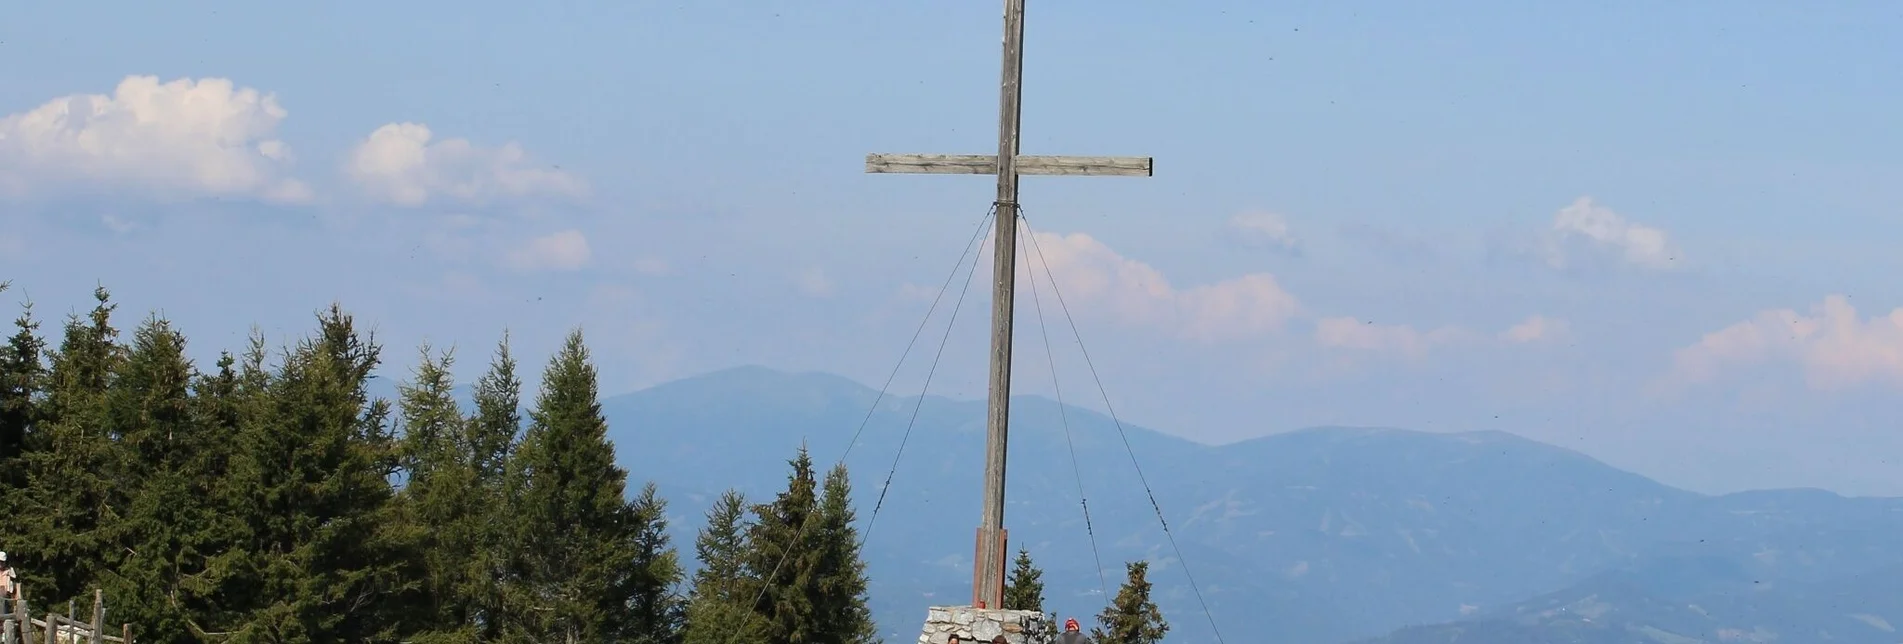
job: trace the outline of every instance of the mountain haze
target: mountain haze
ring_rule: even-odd
[[[1709,496],[1672,488],[1568,450],[1500,432],[1434,433],[1368,428],[1313,428],[1212,447],[1126,424],[1130,444],[1227,641],[1338,642],[1375,637],[1412,625],[1487,618],[1661,557],[1703,557],[1760,580],[1819,585],[1903,562],[1892,542],[1903,530],[1903,500],[1846,498],[1816,490],[1781,490]],[[1025,395],[1013,399],[1007,514],[1012,549],[1027,546],[1046,573],[1050,610],[1088,622],[1120,581],[1123,561],[1150,558],[1158,602],[1173,625],[1169,641],[1213,641],[1205,617],[1161,528],[1113,423],[1100,414]],[[689,546],[709,501],[730,486],[762,501],[784,484],[788,459],[803,442],[820,464],[840,458],[878,392],[837,376],[743,367],[697,376],[602,401],[621,463],[635,480],[655,480],[669,500],[677,544]],[[889,642],[914,637],[926,605],[967,603],[983,461],[983,401],[887,396],[845,459],[853,475],[876,615]],[[1100,584],[1077,490],[1082,479],[1106,582]],[[896,472],[891,469],[902,440],[905,448]],[[1510,623],[1534,633],[1542,625]]]
[[[1896,625],[1903,623],[1903,567],[1890,566],[1821,582],[1771,581],[1758,577],[1735,559],[1712,556],[1665,556],[1614,569],[1566,589],[1454,623],[1406,628],[1364,644],[1437,644],[1458,642],[1480,644],[1622,644],[1635,641],[1680,644],[1731,642],[1839,642],[1847,644],[1892,644],[1901,638]]]

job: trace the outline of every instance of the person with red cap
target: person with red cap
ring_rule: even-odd
[[[1065,622],[1063,631],[1057,639],[1057,644],[1091,644],[1089,639],[1081,632],[1079,622],[1073,618],[1068,618]]]

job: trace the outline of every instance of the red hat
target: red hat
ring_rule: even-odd
[[[1064,627],[1066,631],[1071,630],[1080,629],[1079,624],[1075,618],[1071,618],[1066,620]]]

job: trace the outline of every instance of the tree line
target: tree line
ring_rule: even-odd
[[[255,331],[243,351],[223,351],[208,369],[189,360],[185,336],[162,317],[148,316],[124,339],[114,324],[115,305],[102,287],[90,312],[65,319],[55,346],[26,304],[0,351],[0,540],[33,602],[44,607],[105,590],[115,622],[133,623],[140,642],[626,642],[648,644],[869,644],[879,640],[867,604],[867,580],[844,466],[819,473],[803,447],[790,460],[785,489],[759,504],[730,489],[714,503],[693,545],[694,573],[668,535],[667,505],[650,481],[630,494],[629,473],[617,466],[600,406],[596,370],[580,331],[571,332],[543,369],[539,390],[527,401],[505,334],[466,407],[456,400],[452,352],[422,347],[417,365],[392,402],[369,393],[383,349],[337,304],[318,314],[313,333],[275,350]],[[1150,644],[1166,631],[1138,562],[1116,600],[1099,616],[1098,643]],[[1009,605],[1042,611],[1042,587],[1026,553],[1021,553]]]

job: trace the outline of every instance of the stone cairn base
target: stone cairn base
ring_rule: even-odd
[[[964,643],[989,643],[998,635],[1003,634],[1009,644],[1051,644],[1055,642],[1056,631],[1046,615],[1033,611],[983,609],[966,606],[930,607],[918,644],[945,644],[953,633],[959,635]]]

